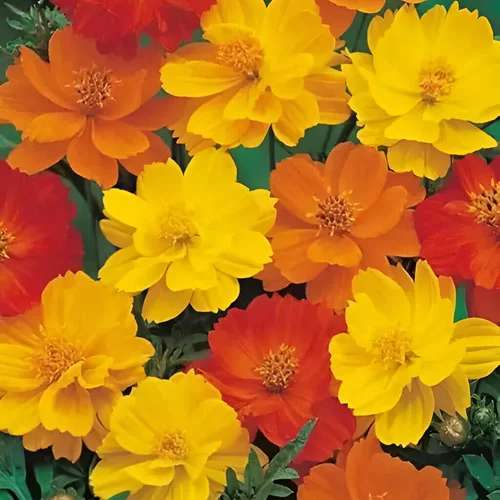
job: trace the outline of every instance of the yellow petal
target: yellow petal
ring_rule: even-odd
[[[201,289],[206,290],[214,286],[216,282],[216,271],[212,264],[208,262],[201,268],[195,268],[190,257],[191,249],[188,249],[188,257],[174,261],[169,267],[167,271],[166,280],[168,288],[174,291],[180,291],[188,289]]]
[[[191,300],[191,304],[194,309],[199,312],[216,312],[219,310],[226,310],[238,297],[240,289],[238,280],[223,273],[219,272],[217,274],[217,285],[207,290],[195,290]]]
[[[465,346],[461,345],[458,343],[452,343],[439,351],[439,357],[433,360],[423,359],[420,366],[419,377],[423,384],[431,387],[440,383],[454,372],[463,358],[465,353]]]
[[[435,411],[443,411],[450,415],[454,415],[456,411],[465,418],[467,418],[466,409],[471,405],[470,390],[469,382],[465,373],[461,367],[457,367],[453,373],[439,384],[432,388],[435,400]]]
[[[166,284],[162,280],[150,288],[147,294],[144,304],[142,314],[147,321],[159,323],[171,320],[181,314],[186,308],[190,302],[193,290],[186,290],[175,292],[167,288]]]
[[[102,232],[108,241],[117,247],[122,248],[132,245],[133,241],[132,235],[135,229],[131,227],[114,220],[105,219],[100,221],[99,225]]]
[[[111,217],[124,224],[136,228],[144,224],[144,221],[149,219],[149,213],[147,205],[142,199],[135,195],[126,191],[117,189],[112,189],[105,192],[103,200],[105,210],[109,213]]]
[[[165,273],[168,264],[155,258],[142,257],[135,260],[134,263],[133,268],[126,272],[115,285],[118,290],[130,293],[136,293],[147,289],[161,280]]]
[[[181,168],[174,160],[170,159],[165,163],[154,163],[150,165],[146,165],[143,172],[139,176],[137,182],[137,196],[149,203],[160,205],[164,204],[167,199],[170,204],[182,200],[183,194],[183,174]]]
[[[458,120],[447,120],[440,123],[440,138],[433,144],[435,148],[444,153],[456,155],[464,155],[488,148],[495,148],[498,144],[495,139],[477,127],[467,122]]]
[[[427,143],[433,143],[438,140],[440,133],[439,123],[431,121],[425,121],[423,115],[427,105],[420,103],[408,112],[397,118],[385,129],[385,134],[388,138],[396,140],[409,140]]]
[[[201,18],[201,26],[204,30],[215,24],[228,23],[232,23],[248,27],[257,30],[261,27],[266,11],[266,7],[264,1],[244,0],[219,0],[211,9],[204,12]]]

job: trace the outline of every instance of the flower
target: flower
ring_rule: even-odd
[[[331,457],[354,432],[355,422],[351,412],[330,395],[329,388],[332,377],[328,365],[328,343],[332,335],[345,329],[343,317],[335,316],[324,305],[314,305],[304,300],[298,300],[291,296],[282,297],[278,295],[270,297],[263,295],[254,299],[246,310],[231,308],[225,318],[220,319],[208,336],[211,352],[210,359],[193,364],[200,372],[222,392],[224,400],[236,410],[244,425],[256,427],[272,442],[281,447],[295,437],[303,425],[310,419],[319,417],[318,429],[314,429],[307,444],[300,456],[300,460],[322,461]]]
[[[472,279],[476,285],[489,289],[500,288],[500,248],[499,244],[500,226],[500,158],[495,159],[489,166],[480,156],[468,155],[463,159],[455,162],[450,179],[438,193],[425,200],[418,208],[415,215],[415,226],[421,242],[421,256],[428,261],[438,275],[452,276],[457,282],[463,279]]]
[[[375,13],[379,11],[385,6],[386,0],[326,0],[336,6],[351,10],[358,11],[365,13]],[[416,4],[424,2],[426,0],[403,0],[406,2],[412,4]]]
[[[418,261],[414,282],[401,266],[395,267],[391,278],[374,269],[360,272],[353,281],[354,301],[350,303],[346,311],[347,333],[334,336],[330,344],[332,371],[336,379],[341,381],[338,397],[351,408],[356,416],[375,415],[375,432],[381,443],[401,445],[417,444],[429,426],[435,409],[438,414],[443,411],[450,415],[460,414],[466,419],[466,410],[470,405],[470,393],[468,380],[486,377],[500,365],[500,327],[484,319],[469,318],[453,324],[456,294],[452,278],[437,278],[426,261]]]
[[[464,155],[485,148],[497,147],[497,141],[472,123],[483,123],[495,119],[500,113],[500,95],[496,84],[500,79],[500,44],[494,40],[491,25],[485,17],[478,17],[478,13],[459,8],[458,2],[454,2],[447,13],[443,6],[437,5],[420,18],[414,6],[404,6],[394,16],[389,10],[383,17],[376,17],[370,25],[368,36],[369,47],[372,54],[351,53],[352,64],[342,65],[352,97],[349,102],[363,128],[357,134],[363,144],[374,146],[387,146],[389,166],[397,172],[413,171],[416,175],[433,179],[445,176],[450,164],[450,155]]]
[[[471,282],[469,282],[467,288],[467,309],[470,316],[484,318],[499,325],[500,325],[500,310],[499,306],[500,302],[500,288],[489,290],[482,287],[476,286]]]
[[[51,281],[43,292],[41,306],[13,318],[0,318],[0,428],[13,435],[23,436],[23,447],[32,451],[52,446],[55,458],[64,457],[74,462],[79,458],[83,441],[89,449],[96,450],[106,432],[109,414],[124,390],[146,376],[142,365],[155,353],[153,347],[147,340],[136,337],[137,326],[131,312],[133,299],[100,282],[95,282],[81,272],[76,274],[68,273]]]
[[[4,119],[22,131],[23,142],[10,153],[7,160],[11,167],[32,174],[45,170],[58,162],[65,156],[71,168],[82,177],[94,180],[106,189],[113,186],[118,180],[118,160],[128,170],[136,175],[141,171],[144,164],[156,161],[165,161],[170,155],[169,149],[153,131],[162,128],[166,121],[164,114],[169,99],[151,99],[161,89],[159,72],[163,57],[161,51],[153,46],[141,50],[133,60],[128,62],[118,58],[99,54],[93,42],[74,34],[70,26],[53,34],[49,44],[50,63],[45,62],[29,48],[22,46],[20,59],[7,70],[8,82],[0,86],[0,120]]]
[[[294,283],[307,283],[307,298],[314,303],[324,302],[331,308],[340,311],[347,307],[347,301],[351,296],[351,281],[359,269],[371,267],[388,273],[390,268],[386,256],[412,257],[418,255],[419,249],[418,239],[413,226],[413,210],[409,209],[425,197],[425,192],[416,177],[411,174],[398,174],[389,172],[384,154],[366,146],[341,143],[331,152],[325,164],[313,161],[308,155],[296,155],[280,162],[271,174],[271,193],[278,199],[276,223],[270,234],[276,266],[284,277]],[[270,287],[275,284],[276,279],[271,279]]]
[[[250,191],[244,186],[236,182],[236,166],[230,155],[220,150],[208,149],[195,156],[184,173],[172,159],[165,164],[156,163],[148,166],[139,177],[136,195],[115,188],[104,194],[105,215],[109,218],[101,223],[102,231],[109,240],[121,249],[110,257],[100,272],[100,278],[119,289],[133,294],[149,289],[142,313],[148,321],[162,322],[177,317],[190,303],[196,311],[213,311],[224,310],[239,296],[239,284],[237,278],[248,278],[260,271],[266,263],[271,261],[271,247],[264,235],[272,227],[275,217],[274,202],[267,190]]]
[[[135,55],[141,33],[145,33],[157,43],[169,51],[175,50],[180,42],[191,39],[195,30],[199,28],[199,20],[201,13],[210,8],[217,0],[150,0],[137,2],[136,0],[54,0],[54,4],[60,8],[72,21],[76,32],[87,37],[96,39],[98,49],[103,52],[114,52],[123,56],[131,58]]]
[[[418,470],[410,463],[384,453],[374,435],[370,433],[367,438],[355,443],[348,455],[345,470],[331,463],[315,466],[299,488],[298,495],[298,500],[340,500],[377,499],[434,500],[445,500],[462,498],[453,496],[460,490],[452,491],[448,486],[440,470],[430,466]]]
[[[174,130],[174,135],[181,135],[181,142],[188,142],[182,136],[182,129],[186,126],[186,133],[229,147],[241,145],[252,148],[260,145],[271,126],[277,138],[287,145],[294,146],[307,130],[319,123],[336,124],[344,122],[350,115],[342,72],[328,67],[336,43],[327,26],[323,24],[315,0],[274,0],[267,8],[262,0],[219,0],[216,6],[201,16],[201,23],[207,43],[196,43],[185,46],[169,57],[162,71],[163,88],[172,96],[188,98],[193,102],[188,116],[181,115],[179,127],[176,123],[170,125]]]
[[[331,34],[336,38],[337,38],[344,34],[351,25],[357,12],[355,11],[336,4],[329,0],[315,0],[318,7],[321,18],[324,24],[327,24],[330,28]]]
[[[186,374],[180,372],[167,381],[149,377],[118,402],[110,418],[110,432],[98,450],[101,461],[92,472],[90,482],[97,497],[108,498],[125,491],[130,491],[129,499],[134,500],[139,498],[217,500],[226,485],[226,470],[230,467],[241,477],[247,461],[250,448],[248,431],[242,428],[234,410],[222,401],[220,393],[200,375],[191,371]]]
[[[13,170],[2,160],[0,166],[0,316],[13,316],[24,312],[39,303],[43,289],[53,278],[69,270],[76,271],[81,268],[83,250],[81,237],[77,230],[71,226],[71,221],[76,215],[76,207],[68,198],[69,191],[57,176],[51,173],[46,173],[33,177]]]

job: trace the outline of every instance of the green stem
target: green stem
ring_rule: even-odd
[[[340,133],[338,138],[337,143],[338,144],[345,142],[349,139],[349,137],[354,129],[356,125],[356,115],[352,114],[345,123],[344,127]]]
[[[271,171],[275,170],[276,166],[275,145],[275,135],[271,125],[269,129],[269,133],[268,137],[269,143],[269,159],[270,169]]]
[[[327,151],[328,145],[331,139],[333,130],[333,126],[329,126],[323,143],[322,150],[323,155],[325,156],[327,155]]]

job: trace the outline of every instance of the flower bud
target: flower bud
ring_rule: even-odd
[[[490,428],[493,428],[496,422],[496,415],[493,407],[489,406],[480,406],[475,409],[472,413],[471,420],[472,425],[479,428],[483,432]]]
[[[458,416],[452,416],[444,415],[442,424],[440,425],[439,436],[441,443],[449,447],[452,447],[460,445],[467,441],[469,434],[469,423],[464,419]]]

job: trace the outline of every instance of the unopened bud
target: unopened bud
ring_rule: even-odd
[[[452,447],[460,445],[467,441],[469,434],[469,424],[464,418],[444,415],[443,421],[440,427],[439,436],[441,443],[449,447]]]
[[[490,428],[494,426],[496,422],[496,415],[494,409],[491,407],[479,407],[473,411],[471,419],[471,424],[478,427],[481,431],[485,431]]]
[[[50,500],[76,500],[74,499],[76,498],[71,495],[64,493],[62,494],[58,494],[50,498]]]

